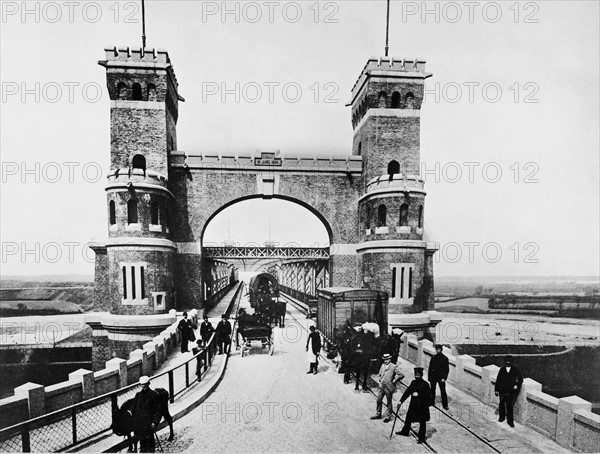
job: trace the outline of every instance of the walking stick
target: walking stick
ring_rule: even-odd
[[[161,444],[159,439],[155,431],[154,434],[154,435],[158,444],[160,451],[160,452],[164,453],[164,451]]]
[[[396,421],[400,412],[400,409],[401,403],[398,403],[393,423],[392,428],[390,435],[390,440],[392,437],[394,432]]]

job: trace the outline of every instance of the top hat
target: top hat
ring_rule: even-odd
[[[382,358],[383,360],[390,359],[392,358],[391,354],[387,353],[383,354]]]
[[[443,345],[441,344],[436,344],[434,345],[435,349],[443,349]]]
[[[418,374],[423,375],[424,368],[420,367],[415,367],[414,370],[414,374]]]
[[[505,361],[506,362],[511,362],[513,361],[513,357],[511,355],[507,355],[507,357],[506,355],[504,359]]]

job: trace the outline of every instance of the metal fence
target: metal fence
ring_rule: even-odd
[[[141,388],[137,383],[120,389],[21,423],[0,430],[0,452],[50,452],[63,451],[103,433],[111,430],[113,412],[126,401],[133,398]],[[172,404],[175,397],[193,384],[202,381],[212,364],[217,348],[216,338],[214,333],[208,343],[184,363],[150,378],[153,389],[163,388],[169,391],[170,401]],[[242,283],[231,302],[235,304],[242,292]]]

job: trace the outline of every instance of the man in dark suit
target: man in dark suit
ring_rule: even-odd
[[[428,378],[431,388],[431,403],[435,405],[435,400],[436,384],[439,385],[442,401],[443,408],[448,411],[448,402],[445,385],[449,372],[449,362],[447,357],[442,352],[443,346],[439,344],[435,345],[436,354],[432,358],[429,365],[428,374]]]
[[[495,390],[495,395],[499,397],[499,422],[503,422],[506,418],[509,426],[514,428],[513,413],[513,409],[516,398],[522,386],[523,380],[520,370],[512,364],[512,356],[505,356],[505,365],[500,369],[496,379]]]
[[[229,346],[231,342],[231,338],[232,330],[231,323],[227,319],[227,317],[224,313],[221,320],[218,324],[216,330],[216,334],[219,351],[219,354],[223,354],[225,350],[225,354],[229,353]]]
[[[207,315],[204,315],[203,322],[200,327],[200,334],[204,345],[206,345],[210,339],[215,330],[212,324],[209,320]]]
[[[310,326],[310,332],[307,341],[306,349],[307,353],[307,358],[310,364],[310,368],[307,374],[314,373],[312,374],[317,374],[318,366],[318,356],[320,352],[321,348],[321,341],[320,334],[316,330],[314,326]]]
[[[424,442],[426,438],[426,422],[430,420],[430,414],[429,407],[431,404],[431,392],[429,384],[423,378],[423,368],[417,366],[414,370],[415,380],[413,380],[402,396],[398,407],[400,407],[404,401],[411,397],[411,399],[406,416],[405,423],[401,431],[395,433],[404,436],[409,436],[412,423],[416,422],[420,423],[418,434],[418,443],[420,444]]]
[[[183,319],[179,323],[177,329],[181,335],[181,353],[187,352],[189,351],[188,346],[190,340],[193,341],[195,340],[194,327],[191,320],[189,320],[187,312],[183,312]]]
[[[158,393],[150,388],[149,376],[141,376],[139,382],[143,389],[135,395],[133,404],[131,408],[132,415],[134,419],[134,433],[136,438],[140,440],[140,452],[155,452],[154,431],[162,418],[160,408],[160,399]]]

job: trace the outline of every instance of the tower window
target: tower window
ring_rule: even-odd
[[[401,97],[399,92],[397,91],[392,92],[391,108],[400,108],[400,103]]]
[[[400,210],[400,226],[408,226],[408,205],[405,203],[401,205]]]
[[[144,304],[146,296],[145,287],[145,269],[146,263],[121,263],[122,273],[123,304],[135,305]]]
[[[121,82],[117,84],[117,99],[121,100],[126,99],[127,99],[127,87],[125,83]]]
[[[414,107],[414,95],[410,92],[409,91],[406,95],[405,100],[405,108],[409,109],[413,109]]]
[[[386,221],[387,214],[387,210],[385,205],[381,204],[378,208],[378,227],[382,227],[387,225],[387,219]]]
[[[421,205],[419,206],[418,223],[418,228],[423,228],[423,206]]]
[[[154,84],[149,84],[147,88],[147,97],[148,101],[155,101],[157,100],[157,96],[156,87]]]
[[[135,100],[140,101],[143,99],[142,94],[142,89],[140,84],[138,83],[134,83],[132,87],[132,99]]]
[[[128,216],[128,223],[131,224],[136,224],[138,223],[138,219],[137,200],[135,199],[131,199],[127,202]]]
[[[109,211],[110,225],[115,225],[116,223],[116,210],[115,203],[112,199],[109,204]]]
[[[362,142],[359,142],[358,147],[358,155],[361,156],[362,152]]]
[[[132,162],[132,168],[135,169],[142,169],[145,173],[146,169],[146,160],[144,156],[139,154],[133,157]]]
[[[387,106],[387,94],[385,91],[381,91],[378,96],[378,107],[381,108],[386,108]]]
[[[159,206],[159,202],[155,200],[155,201],[152,202],[151,209],[151,224],[155,225],[159,225],[159,213],[160,211]]]
[[[398,161],[394,160],[393,160],[389,162],[387,169],[387,174],[391,176],[400,173],[400,165]]]

